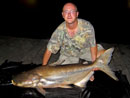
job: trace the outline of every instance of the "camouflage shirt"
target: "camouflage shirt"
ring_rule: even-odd
[[[96,45],[95,38],[95,34],[93,26],[87,21],[82,19],[78,19],[78,30],[74,36],[72,37],[71,37],[68,35],[65,22],[61,23],[54,32],[51,37],[47,46],[48,50],[55,54],[56,53],[57,53],[59,49],[62,55],[71,56],[76,56],[74,57],[84,54],[85,51],[86,53],[86,49],[92,47],[94,47]]]

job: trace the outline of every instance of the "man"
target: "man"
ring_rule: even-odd
[[[43,59],[43,63],[41,64],[46,65],[48,62],[49,58],[50,58],[52,53],[56,54],[60,49],[60,56],[58,62],[65,61],[61,64],[67,64],[78,63],[80,58],[86,60],[86,61],[90,61],[94,62],[98,56],[100,56],[104,51],[104,50],[101,45],[97,45],[96,42],[95,38],[95,34],[93,26],[87,21],[82,19],[78,19],[78,17],[79,13],[75,4],[71,3],[66,3],[63,7],[62,11],[62,15],[65,21],[59,25],[52,35],[47,46],[47,48],[44,55]]]

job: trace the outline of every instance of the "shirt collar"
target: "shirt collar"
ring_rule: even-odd
[[[80,19],[78,19],[78,30],[76,35],[81,32],[82,28],[80,24]],[[63,28],[64,32],[68,33],[67,32],[67,30],[65,21],[64,20],[64,24]],[[65,34],[67,35],[69,34]],[[70,36],[68,36],[68,37],[69,37]]]

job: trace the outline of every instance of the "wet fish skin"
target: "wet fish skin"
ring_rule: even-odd
[[[90,78],[94,73],[93,69],[95,68],[99,68],[99,70],[103,71],[105,73],[115,80],[119,80],[118,79],[108,65],[111,59],[112,54],[114,50],[114,48],[109,48],[111,49],[106,50],[94,63],[89,65],[77,64],[72,64],[57,66],[41,66],[31,70],[24,72],[13,77],[12,82],[15,86],[25,87],[36,88],[41,94],[45,95],[46,92],[45,91],[43,88],[54,88],[59,87],[66,88],[70,88],[69,84],[70,85],[71,84],[75,85],[79,87],[85,87],[87,82],[88,82]]]

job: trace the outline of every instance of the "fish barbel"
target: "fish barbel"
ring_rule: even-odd
[[[59,87],[64,88],[70,88],[71,83],[72,84],[77,86],[83,88],[87,85],[86,84],[94,73],[93,69],[96,68],[97,68],[101,71],[102,71],[115,80],[119,80],[118,79],[108,65],[111,59],[114,48],[109,48],[111,49],[106,50],[100,57],[96,59],[96,61],[89,65],[79,64],[70,64],[58,66],[41,66],[31,70],[23,72],[13,77],[12,81],[13,85],[17,86],[24,87],[36,88],[41,94],[45,95],[46,92],[45,91],[43,88],[55,88]]]

